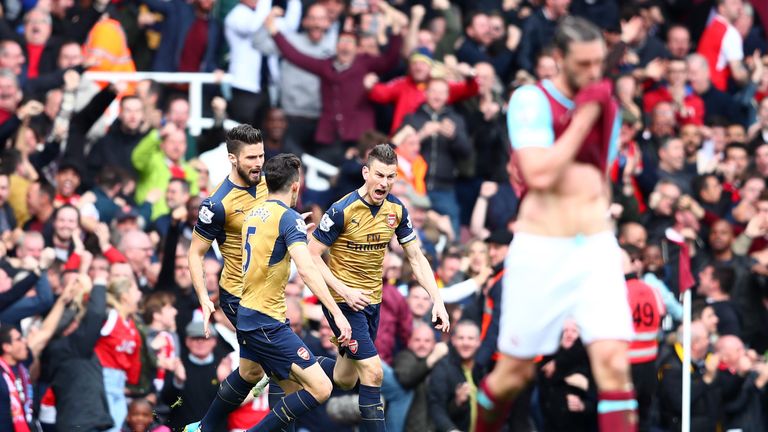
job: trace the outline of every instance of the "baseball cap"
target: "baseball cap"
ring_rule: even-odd
[[[205,338],[204,326],[202,321],[193,320],[186,326],[185,331],[187,337],[196,338]],[[210,337],[214,338],[218,336],[218,334],[214,326],[210,325],[209,328]]]
[[[639,121],[639,117],[630,111],[628,110],[623,110],[625,109],[621,110],[621,118],[622,124],[634,124],[638,122]]]
[[[409,192],[406,196],[407,198],[414,207],[421,209],[428,210],[432,208],[431,201],[428,196],[419,194],[415,192]]]
[[[505,229],[497,229],[491,233],[489,237],[485,241],[486,243],[502,245],[509,245],[513,239],[513,234]]]

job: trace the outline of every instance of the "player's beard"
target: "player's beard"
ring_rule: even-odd
[[[238,163],[236,167],[237,172],[240,177],[249,187],[257,185],[259,182],[261,177],[261,173],[257,176],[255,180],[251,180],[250,170],[244,170],[240,164]]]
[[[575,96],[579,91],[581,87],[579,83],[576,78],[576,74],[568,69],[568,68],[564,66],[564,71],[566,79],[566,83],[570,88],[571,93]]]

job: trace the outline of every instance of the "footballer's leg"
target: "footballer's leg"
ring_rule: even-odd
[[[359,407],[362,419],[360,429],[363,432],[385,431],[386,429],[384,408],[381,399],[381,386],[383,378],[383,372],[380,357],[376,355],[372,357],[355,361],[360,380],[359,391]]]
[[[381,387],[383,379],[383,371],[381,361],[374,343],[377,334],[379,317],[379,305],[368,305],[363,311],[356,313],[359,318],[357,337],[353,332],[353,336],[358,338],[349,342],[351,346],[355,341],[358,347],[349,346],[350,356],[356,360],[355,364],[360,381],[359,392],[359,407],[362,419],[360,429],[363,432],[386,431],[386,425],[384,408],[381,399]]]
[[[587,348],[594,377],[598,390],[598,421],[600,431],[607,431],[628,432],[637,430],[637,404],[631,378],[628,357],[628,345],[625,341],[613,340],[602,340],[590,343]]]
[[[359,379],[359,405],[362,421],[359,429],[363,432],[386,431],[383,403],[381,401],[381,386],[383,373],[379,356],[374,344],[378,323],[378,317],[379,305],[369,305],[364,311],[354,311],[345,304],[338,305],[352,327],[352,335],[348,345],[339,348],[339,355],[334,372],[334,382],[341,388],[352,388]],[[337,337],[340,333],[326,308],[322,308],[334,333]]]
[[[478,410],[478,422],[476,431],[480,432],[497,431],[501,429],[509,414],[512,403],[518,394],[524,390],[534,377],[535,371],[533,359],[522,359],[502,354],[491,373],[479,384],[477,400]]]
[[[251,428],[246,432],[264,432],[279,431],[295,421],[298,417],[324,403],[330,396],[333,386],[330,379],[326,376],[319,364],[315,362],[310,366],[303,369],[295,363],[291,365],[291,370],[289,379],[278,381],[281,387],[291,393],[281,399],[272,409],[268,415],[255,426]]]
[[[216,430],[228,415],[240,406],[246,398],[253,387],[257,383],[264,377],[264,372],[261,366],[257,363],[251,360],[244,358],[240,358],[239,367],[222,381],[215,397],[202,420],[198,423],[189,424],[185,429],[186,432]]]
[[[573,312],[574,318],[579,326],[581,338],[587,348],[598,393],[598,426],[601,431],[629,432],[637,430],[637,404],[631,378],[628,346],[634,335],[631,312],[627,300],[627,290],[621,263],[621,256],[617,242],[612,232],[588,237],[585,247],[592,248],[581,255],[590,257],[589,261],[583,258],[581,263],[582,267],[590,270],[578,288],[579,300]]]
[[[359,379],[356,361],[345,355],[340,354],[337,358],[334,370],[333,371],[333,378],[334,384],[343,390],[350,390],[355,387]]]

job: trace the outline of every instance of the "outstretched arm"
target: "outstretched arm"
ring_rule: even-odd
[[[413,271],[413,274],[418,283],[430,294],[434,304],[432,312],[432,321],[437,329],[447,333],[450,329],[450,324],[448,315],[438,289],[433,272],[429,263],[421,250],[419,239],[414,239],[403,246],[407,258]]]

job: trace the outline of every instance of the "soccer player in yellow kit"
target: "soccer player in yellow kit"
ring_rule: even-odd
[[[245,216],[254,208],[264,202],[267,196],[267,187],[262,171],[265,156],[262,136],[259,130],[247,124],[241,124],[227,132],[226,141],[229,160],[232,166],[228,176],[200,206],[198,220],[194,229],[188,257],[190,273],[193,285],[203,312],[204,329],[207,337],[210,317],[215,307],[208,295],[204,280],[203,259],[215,239],[224,260],[224,265],[220,280],[220,307],[234,327],[237,322],[237,312],[243,288],[242,267],[242,227]],[[201,424],[217,424],[225,418],[227,414],[237,408],[239,404],[223,404],[215,400]],[[261,368],[253,367],[248,380],[256,384],[264,375]],[[187,425],[185,432],[199,431],[200,422]]]
[[[359,407],[362,418],[360,431],[385,431],[384,412],[380,398],[380,389],[383,375],[381,361],[374,345],[379,322],[379,311],[382,295],[382,268],[385,251],[393,236],[397,237],[413,270],[416,279],[429,293],[433,300],[432,320],[437,328],[445,332],[449,332],[449,319],[429,263],[422,253],[419,242],[405,207],[397,198],[389,194],[396,177],[398,159],[390,144],[379,144],[372,150],[362,171],[366,184],[334,203],[324,215],[309,244],[310,251],[327,284],[334,293],[334,298],[352,326],[352,335],[347,346],[339,346],[339,355],[332,373],[334,383],[344,389],[351,389],[359,381]],[[323,308],[335,335],[340,336],[340,329],[334,326],[328,309]],[[327,266],[322,256],[330,248],[330,260]]]
[[[307,227],[301,215],[292,208],[297,203],[300,186],[300,161],[294,154],[280,154],[265,163],[269,196],[265,203],[250,212],[243,225],[243,270],[244,290],[238,311],[237,332],[241,356],[239,371],[232,372],[242,378],[249,376],[251,368],[262,366],[267,374],[277,379],[280,385],[288,394],[277,403],[266,417],[247,431],[254,432],[283,430],[297,417],[323,403],[331,395],[332,383],[305,344],[291,329],[286,318],[285,288],[289,279],[291,259],[295,263],[300,276],[328,312],[329,319],[340,331],[338,338],[341,346],[346,346],[351,334],[350,324],[331,295],[307,248]],[[249,387],[245,386],[235,391],[247,391]]]
[[[262,172],[265,157],[263,141],[260,131],[244,123],[227,132],[226,141],[229,161],[232,165],[231,172],[201,204],[189,253],[189,266],[194,288],[203,311],[203,320],[206,334],[208,334],[208,324],[215,307],[206,290],[203,273],[203,259],[215,239],[224,261],[223,269],[220,279],[220,306],[231,323],[236,326],[238,306],[243,288],[242,267],[242,227],[245,216],[254,208],[264,202],[267,196],[267,187]]]

